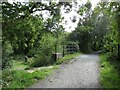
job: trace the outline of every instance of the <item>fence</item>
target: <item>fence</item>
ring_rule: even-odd
[[[64,55],[71,54],[75,53],[79,51],[79,46],[77,44],[69,43],[65,45],[64,48]]]

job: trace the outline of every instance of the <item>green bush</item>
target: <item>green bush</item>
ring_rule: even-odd
[[[34,67],[47,65],[52,63],[52,58],[51,60],[52,54],[54,51],[55,43],[55,39],[53,35],[48,33],[46,34],[44,34],[41,39],[40,45],[40,49],[39,52],[33,60],[33,64],[32,62],[31,66],[35,66]]]
[[[8,42],[4,42],[2,48],[2,68],[5,69],[3,68],[8,68],[10,65],[10,54],[14,53],[13,52],[12,46],[11,46],[10,42],[6,41]]]
[[[101,64],[100,77],[101,86],[104,88],[120,88],[120,82],[119,73],[120,67],[119,66],[120,62],[114,61],[110,62],[112,61],[108,60],[107,55],[103,54],[100,55],[101,61],[101,63],[99,64]]]
[[[34,67],[45,66],[51,63],[51,55],[47,56],[46,56],[42,54],[38,55],[32,60],[34,60],[32,64],[30,65]]]
[[[112,33],[111,34],[112,31],[108,33],[104,38],[104,48],[103,48],[105,52],[106,52],[109,59],[115,59],[113,58],[117,59],[115,57],[119,56],[118,55],[118,42],[116,38],[116,32]]]
[[[5,88],[3,87],[8,87],[9,86],[11,81],[14,79],[13,76],[13,71],[8,70],[4,70],[3,72],[2,70],[2,87]]]

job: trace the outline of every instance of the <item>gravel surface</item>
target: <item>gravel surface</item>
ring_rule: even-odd
[[[60,68],[55,70],[53,74],[45,79],[35,84],[31,87],[29,88],[100,88],[99,79],[99,56],[95,54],[85,54],[81,55],[70,61],[64,64],[60,65]]]

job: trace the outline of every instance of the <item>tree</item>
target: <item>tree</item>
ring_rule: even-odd
[[[88,52],[89,52],[91,48],[90,49],[91,45],[90,43],[91,39],[91,31],[93,30],[93,26],[91,20],[91,12],[92,14],[91,7],[91,3],[89,2],[88,1],[85,5],[81,6],[78,12],[83,18],[80,18],[77,28],[76,27],[75,31],[73,31],[70,35],[69,33],[68,39],[75,42],[79,42],[79,46],[81,51]],[[84,12],[85,14],[86,15],[83,14]]]
[[[119,10],[120,6],[118,2],[108,2],[110,3],[106,2],[108,3],[101,3],[101,6],[105,8],[104,13],[107,15],[109,15],[109,18],[110,22],[108,26],[108,30],[109,29],[107,33],[107,36],[106,34],[104,41],[105,39],[105,45],[104,43],[105,49],[106,50],[107,48],[107,51],[110,57],[112,57],[116,59],[118,57],[119,59],[120,54],[119,49],[120,51],[119,42],[119,23],[120,25],[119,18],[120,18],[119,14]]]
[[[45,3],[39,2],[18,2],[11,4],[7,2],[2,2],[2,10],[3,16],[2,20],[3,32],[2,36],[3,38],[2,45],[4,46],[4,44],[8,41],[12,47],[13,53],[14,54],[22,54],[28,56],[30,55],[32,50],[34,49],[35,52],[32,53],[36,54],[40,49],[39,49],[41,44],[41,40],[42,36],[46,33],[51,33],[58,32],[58,34],[60,30],[63,31],[61,25],[58,24],[62,21],[62,19],[60,11],[61,6],[65,6],[63,7],[69,6],[70,8],[70,4],[65,2],[61,2],[57,3],[53,2],[49,2],[49,3],[47,6]],[[42,14],[37,15],[36,12],[42,13],[44,11],[48,11],[50,16],[46,19],[44,19]],[[67,11],[69,11],[68,9]],[[2,48],[4,49],[6,48]]]

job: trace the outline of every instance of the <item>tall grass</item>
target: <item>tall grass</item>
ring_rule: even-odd
[[[12,88],[12,89],[19,88],[17,89],[22,88],[28,88],[26,87],[30,86],[39,80],[43,79],[47,76],[50,75],[53,70],[53,69],[57,68],[57,66],[53,66],[53,68],[46,68],[39,70],[34,71],[36,72],[30,73],[24,70],[4,70],[3,73],[3,78],[2,76],[3,79],[2,84],[3,86],[2,87],[7,90],[7,89]]]
[[[101,54],[100,56],[101,60],[101,65],[100,78],[101,84],[103,88],[120,88],[120,78],[119,73],[120,71],[117,70],[120,70],[120,65],[119,67],[120,63],[120,62],[114,61],[115,60],[112,61],[108,60],[106,55],[105,54]]]

